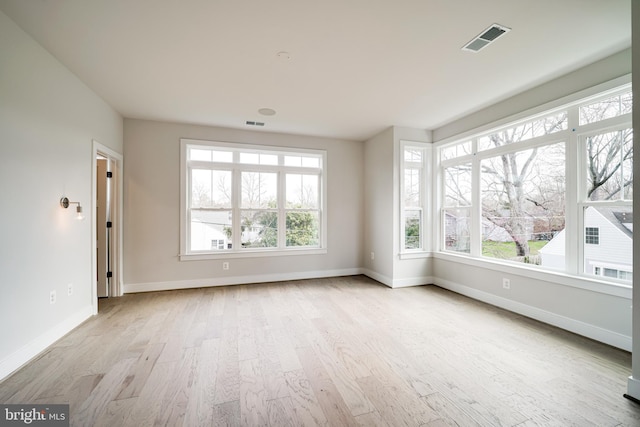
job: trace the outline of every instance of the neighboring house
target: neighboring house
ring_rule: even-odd
[[[197,213],[197,218],[192,217],[191,222],[191,251],[197,251],[222,250],[227,249],[231,242],[224,231],[224,226],[229,223],[229,214],[226,212],[210,212],[202,211]]]
[[[454,250],[461,252],[469,252],[470,248],[469,233],[469,219],[467,216],[459,217],[445,210],[445,246],[447,249]]]
[[[622,208],[588,207],[585,212],[584,225],[585,229],[583,249],[584,269],[585,273],[630,281],[632,277],[632,261],[633,213],[631,208]],[[565,230],[562,230],[546,245],[540,251],[543,266],[556,269],[565,269]]]
[[[225,228],[230,226],[229,212],[223,211],[193,211],[191,221],[191,251],[197,251],[222,250],[231,249],[232,241],[227,235]],[[260,232],[263,226],[242,226],[241,241],[243,245],[261,240]]]

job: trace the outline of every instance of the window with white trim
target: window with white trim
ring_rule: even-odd
[[[545,268],[628,282],[632,274],[632,197],[633,131],[631,123],[632,94],[630,84],[559,107],[437,147],[438,160],[440,251],[535,265]]]
[[[599,228],[597,227],[586,227],[585,230],[585,244],[591,244],[595,245],[599,244]]]
[[[272,255],[295,251],[324,250],[326,237],[325,192],[325,177],[326,152],[321,150],[298,149],[181,139],[182,158],[181,221],[181,255],[187,259],[191,257],[213,257],[225,254]]]
[[[428,190],[427,179],[429,172],[428,164],[430,151],[422,144],[403,142],[401,146],[401,189],[401,252],[417,252],[424,251],[427,246],[427,238],[426,227],[428,207],[427,203],[428,197]]]

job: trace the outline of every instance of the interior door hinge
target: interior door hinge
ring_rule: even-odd
[[[107,278],[112,278],[113,273],[110,271],[108,271],[106,275]]]
[[[112,223],[111,221],[107,221],[106,226],[108,228],[112,228]]]
[[[107,171],[106,174],[107,178],[112,178],[112,173],[111,171]]]

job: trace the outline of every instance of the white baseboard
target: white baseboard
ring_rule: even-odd
[[[393,279],[387,276],[378,273],[369,269],[364,268],[363,270],[362,268],[362,274],[366,275],[366,276],[383,284],[391,288],[393,288]]]
[[[93,315],[94,311],[94,306],[87,306],[71,316],[59,324],[48,330],[38,337],[0,361],[0,380],[4,379],[44,351],[51,345],[71,331]]]
[[[331,277],[348,276],[363,274],[362,269],[358,268],[347,269],[314,271],[307,271],[290,273],[259,275],[236,276],[228,277],[187,280],[158,282],[136,283],[125,284],[123,287],[124,293],[133,293],[172,290],[195,288],[248,284],[310,279]]]
[[[394,279],[392,288],[398,288],[418,286],[433,284],[436,279],[432,276],[422,276],[420,277],[416,277],[400,279]]]
[[[369,269],[362,269],[362,274],[363,274],[391,288],[400,288],[407,287],[420,286],[434,283],[434,277],[430,276],[413,277],[409,278],[397,279],[393,279],[389,277],[376,272]]]
[[[449,281],[440,279],[435,279],[434,283],[438,286],[469,297],[525,316],[595,340],[627,351],[631,351],[632,337],[608,330],[577,320],[505,298],[488,293],[463,285]]]
[[[631,376],[628,379],[628,383],[627,394],[631,397],[635,399],[640,400],[640,380],[636,379]]]

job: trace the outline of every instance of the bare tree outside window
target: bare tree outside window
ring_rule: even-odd
[[[444,183],[441,222],[445,237],[445,249],[461,252],[470,252],[469,242],[480,237],[470,235],[471,219],[480,220],[482,255],[536,264],[542,261],[537,252],[557,236],[562,236],[562,245],[553,245],[553,257],[565,257],[564,250],[567,172],[580,177],[583,191],[577,198],[578,206],[571,206],[582,216],[588,211],[590,216],[606,219],[609,225],[601,229],[601,246],[606,249],[608,242],[614,242],[617,235],[631,237],[633,229],[631,202],[633,195],[633,130],[626,118],[618,117],[631,114],[632,104],[631,90],[622,92],[526,121],[440,149],[441,172]],[[603,258],[590,258],[591,270],[601,272],[615,268]],[[628,265],[616,265],[617,278],[628,279],[632,273]],[[578,162],[577,169],[567,170],[567,157]],[[480,178],[477,188],[478,194],[472,193],[472,180],[475,176]],[[569,111],[578,120],[569,127]],[[558,134],[558,140],[552,140],[552,134]],[[478,207],[482,217],[475,217]],[[481,206],[472,206],[477,199]],[[584,228],[579,231],[584,238]],[[565,265],[563,261],[554,265]]]
[[[631,199],[633,179],[632,169],[633,163],[633,132],[630,128],[610,132],[600,133],[586,138],[587,162],[587,199],[592,200],[598,200]]]
[[[564,144],[555,144],[507,154],[483,160],[481,164],[482,188],[483,236],[483,249],[492,247],[490,242],[512,241],[515,245],[515,256],[526,262],[538,263],[531,256],[530,241],[548,241],[558,232],[564,228],[565,208],[564,168],[565,162]],[[489,256],[502,257],[502,251],[498,250],[494,253],[484,249],[483,254]]]

